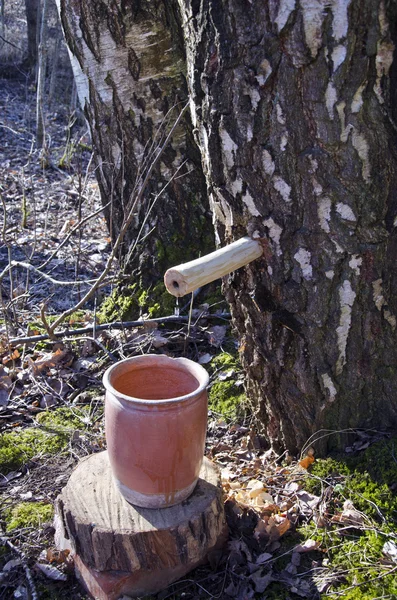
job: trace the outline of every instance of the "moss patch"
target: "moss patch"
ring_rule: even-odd
[[[232,354],[223,352],[213,358],[210,369],[214,377],[214,382],[210,389],[209,396],[209,409],[227,419],[235,420],[243,416],[243,414],[247,407],[247,398],[241,385],[237,385],[239,372],[241,371],[241,366],[238,359],[237,354]],[[224,373],[226,375],[230,374],[230,378],[223,380],[218,380],[220,373]]]
[[[338,527],[320,528],[310,523],[298,531],[302,534],[319,541],[333,571],[343,573],[343,583],[336,588],[348,600],[361,600],[380,597],[391,598],[397,597],[397,580],[395,573],[387,574],[391,564],[385,564],[382,549],[384,544],[390,539],[389,534],[395,532],[397,521],[397,500],[395,487],[397,480],[397,463],[394,457],[397,446],[397,438],[380,441],[355,456],[340,456],[317,461],[312,465],[311,472],[303,482],[304,489],[317,494],[329,486],[333,487],[332,500],[328,505],[329,516],[342,513],[344,502],[350,499],[356,509],[363,513],[365,526],[361,529],[348,528],[342,534]]]
[[[17,529],[29,527],[38,527],[47,522],[52,520],[54,512],[53,507],[51,504],[40,502],[22,502],[12,508],[5,511],[5,519],[7,532]]]
[[[138,317],[140,310],[138,299],[140,294],[137,290],[137,284],[133,284],[133,285],[122,288],[124,289],[118,288],[114,289],[111,295],[106,298],[102,303],[100,309],[97,313],[97,318],[100,323],[105,323],[123,320],[123,321],[132,320]]]
[[[37,420],[41,427],[33,427],[22,429],[16,429],[10,432],[6,432],[0,435],[0,473],[5,474],[19,468],[29,460],[40,454],[55,454],[61,451],[67,446],[71,433],[76,429],[84,429],[84,419],[87,415],[85,410],[72,410],[68,408],[59,408],[59,409],[38,414]]]
[[[75,429],[84,429],[85,427],[90,421],[88,413],[89,407],[83,406],[84,407],[71,409],[64,407],[40,413],[37,417],[37,422],[48,432],[52,432],[61,435],[70,435]]]
[[[175,306],[175,298],[167,291],[163,282],[160,282],[153,287],[145,291],[136,284],[120,289],[115,289],[110,296],[103,301],[97,315],[100,323],[133,320],[138,319],[141,313],[146,313],[151,318],[173,314]]]

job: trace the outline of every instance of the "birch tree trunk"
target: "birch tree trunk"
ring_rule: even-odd
[[[380,0],[221,0],[146,2],[144,10],[134,1],[130,13],[123,3],[82,2],[80,13],[72,1],[61,0],[61,14],[69,45],[85,72],[83,94],[97,152],[103,198],[124,198],[132,192],[126,173],[136,172],[140,152],[163,113],[164,98],[185,98],[182,75],[185,62],[194,135],[200,151],[218,242],[221,246],[246,235],[263,239],[267,249],[264,256],[224,280],[224,288],[240,338],[240,349],[247,376],[247,390],[270,445],[297,453],[311,437],[320,439],[318,451],[347,442],[340,432],[355,428],[386,429],[397,425],[397,355],[396,332],[397,298],[397,185],[396,126],[397,62],[395,58],[397,3]],[[103,22],[114,23],[110,14],[122,10],[129,14],[122,29],[93,26],[101,10]],[[192,145],[185,144],[190,161],[197,165]],[[120,208],[114,207],[111,219],[118,228]],[[173,150],[165,166],[176,165],[177,150]],[[192,206],[191,196],[186,195],[186,208]],[[179,139],[186,140],[186,129]]]
[[[37,81],[36,104],[36,143],[38,148],[42,150],[42,161],[47,159],[43,156],[46,154],[45,125],[44,104],[47,58],[47,26],[48,4],[48,0],[42,0],[41,11],[40,36],[38,48],[38,72]]]
[[[347,443],[345,438],[327,433],[352,428],[395,428],[397,423],[397,355],[396,332],[397,298],[397,224],[396,45],[396,4],[378,0],[275,0],[250,2],[207,0],[200,3],[180,0],[186,49],[193,124],[196,128],[218,237],[223,244],[248,233],[268,241],[267,255],[227,279],[225,289],[241,341],[241,352],[247,375],[248,391],[270,443],[297,452],[313,434],[332,445]]]
[[[77,3],[66,0],[59,0],[58,5],[65,36],[69,49],[80,101],[90,126],[93,143],[96,153],[97,173],[103,204],[111,203],[106,212],[112,238],[117,237],[125,218],[124,208],[136,192],[135,186],[138,176],[146,173],[158,152],[162,151],[162,156],[148,183],[145,196],[127,233],[120,257],[123,261],[125,270],[139,275],[140,288],[161,283],[166,268],[182,259],[191,258],[213,246],[213,236],[205,184],[198,149],[193,140],[189,112],[175,131],[169,144],[162,150],[166,137],[187,101],[184,50],[172,8],[167,3],[151,0],[144,3],[133,1],[127,3],[119,1],[108,2],[85,0]],[[138,246],[139,252],[132,252],[139,232],[145,243]]]

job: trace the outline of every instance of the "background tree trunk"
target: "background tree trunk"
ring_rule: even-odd
[[[123,223],[125,206],[135,192],[134,187],[139,174],[147,170],[187,101],[187,92],[184,74],[185,58],[174,15],[168,4],[152,0],[147,2],[107,2],[87,0],[77,3],[60,0],[59,9],[63,27],[71,55],[80,101],[89,124],[96,153],[97,175],[104,204],[111,203],[106,212],[112,238],[116,237]],[[213,234],[199,152],[193,140],[190,119],[187,112],[181,124],[176,130],[151,178],[135,221],[130,227],[120,256],[127,271],[135,271],[139,266],[140,288],[146,288],[150,284],[162,284],[164,270],[172,264],[191,258],[213,246]],[[167,187],[155,204],[143,228],[141,237],[156,229],[139,248],[140,252],[130,253],[153,200],[168,182]]]
[[[24,61],[24,65],[31,67],[36,65],[37,61],[37,56],[38,42],[37,44],[38,28],[37,24],[38,18],[38,14],[39,0],[25,0],[25,7],[27,23],[28,49],[27,55]]]
[[[38,70],[37,81],[36,104],[36,143],[38,148],[41,149],[44,161],[46,160],[44,156],[46,153],[45,126],[44,102],[47,59],[47,42],[48,44],[47,32],[48,0],[42,0],[41,9],[41,13],[40,32],[38,48]]]
[[[397,289],[397,192],[396,129],[392,102],[396,95],[396,5],[382,0],[256,1],[252,2],[208,0],[199,3],[179,0],[186,46],[192,118],[201,152],[217,233],[222,244],[247,233],[268,240],[266,256],[226,280],[225,290],[241,340],[241,352],[248,379],[248,391],[271,444],[297,452],[313,433],[334,445],[343,443],[341,436],[328,436],[324,429],[336,431],[352,428],[387,428],[397,426],[397,346],[396,341]]]

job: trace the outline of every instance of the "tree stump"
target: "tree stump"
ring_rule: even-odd
[[[209,552],[220,547],[227,538],[227,527],[225,519],[219,473],[213,463],[204,459],[198,483],[192,495],[179,505],[162,509],[146,509],[130,505],[118,492],[113,480],[107,452],[102,452],[90,456],[80,462],[56,502],[56,544],[61,549],[70,549],[74,557],[76,574],[91,595],[100,600],[115,600],[125,594],[135,597],[158,592],[206,560]]]

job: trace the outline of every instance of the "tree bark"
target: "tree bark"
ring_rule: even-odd
[[[35,66],[37,62],[37,50],[38,46],[37,41],[37,30],[38,12],[39,0],[25,0],[25,10],[26,12],[27,26],[28,48],[27,55],[25,59],[24,64],[29,67]]]
[[[47,160],[43,157],[46,153],[45,126],[44,104],[47,56],[47,27],[48,5],[48,0],[42,0],[40,31],[38,49],[38,72],[37,81],[36,104],[36,142],[37,146],[42,152],[42,160]]]
[[[268,241],[267,255],[225,280],[225,290],[241,340],[241,353],[248,380],[248,391],[271,444],[297,452],[312,436],[323,440],[317,447],[324,452],[324,439],[333,447],[347,441],[336,433],[352,428],[388,428],[397,426],[396,263],[397,181],[395,101],[397,67],[395,57],[396,29],[396,4],[377,0],[257,1],[252,2],[208,0],[180,2],[186,48],[193,123],[196,129],[219,241],[223,244],[248,233]]]
[[[213,234],[199,152],[193,140],[190,119],[187,112],[180,126],[176,129],[168,146],[161,151],[165,138],[187,101],[184,52],[173,12],[166,3],[153,0],[144,3],[115,1],[111,2],[84,0],[78,3],[60,0],[59,9],[66,40],[69,48],[80,100],[90,127],[96,155],[97,175],[104,204],[111,203],[106,212],[112,238],[116,238],[125,219],[124,208],[137,191],[136,183],[140,175],[144,176],[158,152],[162,151],[162,156],[148,183],[143,202],[139,206],[135,221],[129,228],[120,255],[125,270],[139,275],[140,288],[145,288],[162,280],[165,269],[175,263],[185,254],[190,258],[213,247]],[[156,229],[138,248],[139,252],[130,253],[139,233],[142,238]],[[152,202],[166,185],[164,190],[151,211]]]
[[[175,0],[165,3],[132,3],[129,10],[119,1],[111,10],[126,11],[125,28],[105,31],[92,26],[100,9],[108,23],[114,22],[101,2],[82,2],[80,13],[73,2],[61,1],[61,15],[69,44],[86,73],[85,86],[86,110],[97,149],[103,197],[127,199],[132,188],[124,173],[136,173],[139,154],[165,110],[161,103],[170,98],[186,99],[180,65],[186,64],[193,131],[200,151],[218,242],[221,246],[246,235],[262,239],[267,247],[264,257],[226,278],[224,288],[240,339],[241,356],[247,375],[247,390],[270,445],[296,452],[310,439],[319,439],[317,450],[346,443],[342,433],[353,428],[389,428],[397,425],[397,346],[396,342],[397,286],[396,250],[397,200],[396,120],[397,116],[396,4],[385,0],[227,0]],[[187,126],[180,138],[192,164],[197,165]],[[155,58],[161,36],[166,63]],[[152,43],[147,53],[140,50],[146,35]],[[117,206],[110,217],[118,228],[120,220]],[[181,211],[191,205],[191,196],[184,195]],[[187,231],[181,226],[181,243],[188,243]],[[175,149],[165,165],[171,167]],[[110,46],[112,60],[104,60]]]

